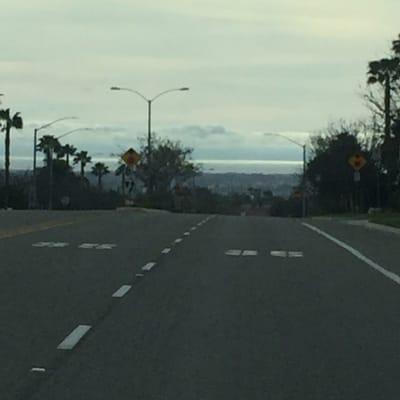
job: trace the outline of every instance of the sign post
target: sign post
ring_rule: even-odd
[[[348,162],[352,167],[354,171],[355,194],[355,204],[356,212],[359,212],[361,200],[360,185],[361,177],[360,170],[366,165],[367,161],[364,156],[360,153],[355,153],[355,154],[351,156],[348,160]]]

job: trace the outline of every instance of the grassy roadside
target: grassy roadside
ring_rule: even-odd
[[[400,228],[400,213],[396,213],[386,212],[381,214],[377,214],[369,216],[369,222],[385,225],[393,227]]]

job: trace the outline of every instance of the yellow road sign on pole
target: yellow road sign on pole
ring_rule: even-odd
[[[365,166],[367,162],[364,156],[360,153],[357,153],[350,157],[348,161],[355,171],[359,171]]]
[[[121,157],[121,158],[129,168],[135,165],[139,162],[141,157],[140,156],[134,149],[131,148],[125,152]]]

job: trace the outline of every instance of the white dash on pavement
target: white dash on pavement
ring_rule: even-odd
[[[144,277],[144,274],[140,273],[136,273],[136,275],[134,276],[139,277]]]
[[[185,231],[184,236],[190,236],[190,232],[186,232]]]
[[[80,245],[77,247],[84,249],[90,249],[95,248],[100,245],[97,243],[84,243]]]
[[[254,250],[244,250],[242,254],[242,256],[256,256],[258,255],[258,251]]]
[[[155,262],[152,262],[148,263],[144,266],[142,268],[143,271],[150,271],[156,264]]]
[[[175,243],[179,243],[183,241],[183,239],[181,238],[179,238],[174,241]]]
[[[32,367],[30,370],[30,372],[35,372],[42,373],[46,372],[46,369],[41,367]]]
[[[241,250],[237,249],[230,249],[232,250],[227,250],[225,253],[225,255],[232,256],[240,256],[242,252]]]
[[[299,251],[289,251],[288,253],[288,257],[291,258],[299,258],[303,257],[303,252]]]
[[[61,248],[69,246],[69,243],[63,242],[56,242],[54,243],[53,243],[49,246],[52,247],[57,248]]]
[[[194,231],[198,229],[196,227],[192,227],[191,230],[192,231]]]
[[[164,254],[168,254],[171,250],[171,248],[166,248],[164,249],[163,249],[161,253]]]
[[[91,326],[87,325],[79,325],[58,345],[57,349],[62,350],[72,350],[78,343],[83,337],[91,328]]]
[[[117,298],[121,298],[127,294],[132,287],[133,286],[127,285],[122,285],[112,296],[112,297]]]
[[[52,243],[48,242],[39,242],[31,245],[34,247],[47,247]]]
[[[384,268],[372,260],[365,256],[360,252],[352,247],[327,233],[314,226],[307,223],[302,223],[302,225],[326,238],[347,251],[357,258],[365,263],[389,279],[398,284],[400,284],[400,276],[399,276],[391,271]]]
[[[106,243],[108,244],[102,244],[96,247],[97,250],[110,250],[116,247],[118,245],[114,244],[110,244]]]
[[[287,257],[287,252],[285,251],[271,251],[270,254],[271,256],[278,257]]]

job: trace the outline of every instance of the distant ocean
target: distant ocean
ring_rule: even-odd
[[[270,160],[202,160],[194,160],[194,162],[201,165],[204,173],[251,173],[274,174],[284,174],[301,173],[302,161]],[[19,156],[11,158],[11,169],[32,169],[32,157],[17,157]],[[116,158],[111,158],[97,157],[93,156],[93,161],[97,161],[104,162],[112,168],[116,167],[117,163]],[[0,155],[0,169],[4,169],[4,159]],[[38,166],[41,166],[43,157],[39,153],[38,158]]]

